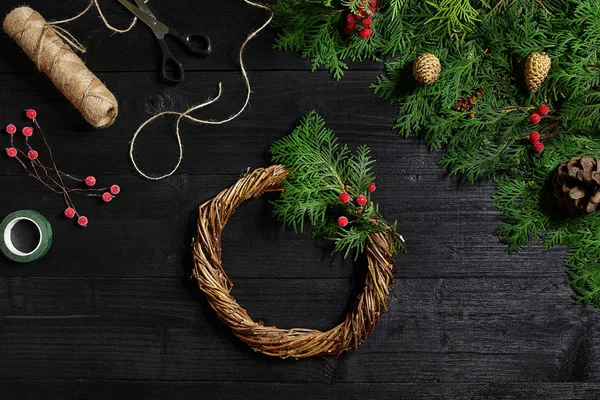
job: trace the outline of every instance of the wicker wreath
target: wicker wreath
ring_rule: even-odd
[[[266,326],[260,321],[254,321],[245,309],[241,307],[231,294],[233,285],[223,268],[221,260],[221,233],[226,224],[235,211],[244,201],[258,197],[265,193],[281,191],[283,182],[288,173],[283,165],[275,165],[264,169],[260,168],[239,179],[233,186],[223,191],[213,199],[200,206],[196,240],[193,247],[193,252],[195,263],[193,274],[201,290],[207,295],[208,301],[221,321],[232,329],[235,336],[250,346],[254,350],[271,356],[300,359],[320,355],[338,355],[347,350],[358,348],[372,333],[381,315],[386,309],[390,287],[393,282],[394,263],[392,247],[392,232],[370,233],[366,251],[368,263],[368,272],[364,288],[360,294],[343,322],[326,332],[305,328],[282,329],[272,326]]]

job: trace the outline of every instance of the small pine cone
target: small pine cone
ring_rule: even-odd
[[[413,73],[414,77],[418,84],[423,85],[430,85],[434,83],[438,80],[441,70],[441,65],[439,59],[433,54],[428,53],[420,56],[416,59],[413,65]]]
[[[528,89],[531,94],[537,91],[541,86],[547,77],[551,66],[551,60],[549,56],[542,52],[542,53],[533,52],[527,57],[525,65],[525,79]]]
[[[578,213],[589,213],[597,211],[600,200],[600,160],[589,156],[583,156],[574,158],[564,162],[556,169],[552,180],[553,188],[553,192],[560,206]]]

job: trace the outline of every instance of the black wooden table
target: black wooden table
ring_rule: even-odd
[[[36,209],[49,218],[55,232],[54,244],[45,259],[23,266],[0,260],[0,399],[84,399],[299,398],[303,399],[438,398],[599,398],[600,313],[572,304],[562,263],[564,249],[548,251],[538,246],[521,254],[509,255],[494,236],[498,214],[489,200],[494,185],[488,181],[473,185],[446,176],[444,169],[435,165],[441,154],[430,154],[419,139],[398,137],[391,129],[397,109],[374,96],[368,87],[382,71],[381,64],[356,64],[340,83],[333,80],[327,71],[309,72],[308,63],[295,54],[272,51],[274,31],[269,29],[249,46],[246,57],[253,89],[251,108],[235,121],[214,128],[183,123],[184,161],[176,176],[157,182],[148,182],[134,173],[127,157],[129,140],[139,124],[160,109],[183,109],[216,94],[218,82],[223,82],[223,100],[196,115],[213,118],[226,117],[242,105],[245,88],[235,59],[245,35],[264,21],[265,13],[236,1],[173,0],[152,2],[158,17],[185,30],[205,30],[215,41],[215,52],[209,59],[195,59],[177,51],[188,71],[188,81],[172,88],[157,81],[155,40],[141,24],[125,35],[110,35],[93,11],[67,28],[87,46],[86,62],[119,99],[120,115],[112,128],[94,131],[6,35],[0,35],[1,126],[11,122],[24,124],[23,109],[36,108],[60,168],[84,176],[92,174],[105,184],[119,183],[123,193],[107,206],[90,199],[78,200],[91,222],[85,231],[62,217],[62,200],[25,175],[17,163],[2,156],[0,207],[2,217],[17,209]],[[192,262],[189,247],[194,232],[197,206],[234,182],[241,170],[269,165],[268,146],[293,128],[300,117],[315,108],[345,143],[370,145],[377,162],[377,199],[387,219],[397,219],[408,245],[408,255],[398,256],[396,280],[386,312],[373,335],[359,351],[346,353],[338,359],[278,360],[253,353],[221,325],[201,294],[191,287],[188,277]],[[361,281],[360,267],[329,254],[330,248],[306,234],[284,231],[272,217],[267,199],[245,203],[225,230],[223,261],[235,284],[234,294],[253,316],[276,326],[327,329],[339,321]],[[170,170],[177,156],[171,118],[153,124],[139,139],[138,159],[142,168],[160,173]],[[49,19],[65,19],[82,9],[87,1],[32,0],[31,5]],[[116,1],[101,1],[108,19],[122,28],[130,17]],[[22,3],[18,0],[2,0],[2,13]]]

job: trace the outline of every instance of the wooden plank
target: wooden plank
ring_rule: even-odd
[[[304,399],[308,397],[315,400],[380,398],[381,399],[454,399],[487,400],[491,398],[503,400],[526,399],[595,399],[600,391],[600,385],[592,383],[544,382],[501,383],[495,384],[473,382],[469,383],[430,383],[426,384],[412,383],[403,384],[389,383],[375,385],[360,383],[337,383],[333,384],[319,383],[270,383],[258,382],[254,383],[193,381],[189,382],[173,381],[142,381],[38,380],[34,381],[18,380],[0,380],[0,399],[12,399],[29,397],[36,398],[59,398],[65,400],[126,398],[130,399],[161,400],[168,398],[173,400],[186,399],[207,399],[212,398],[227,399],[244,398],[250,400],[260,400],[267,398]]]
[[[277,381],[392,382],[451,382],[576,381],[597,382],[598,344],[594,332],[598,329],[597,311],[573,306],[567,301],[568,289],[556,287],[551,279],[521,279],[517,290],[512,279],[422,279],[402,280],[393,290],[389,307],[373,337],[358,351],[345,354],[338,360],[278,361],[255,354],[235,339],[217,319],[202,297],[190,294],[179,279],[128,279],[4,278],[10,300],[7,309],[1,310],[0,339],[0,377],[9,378],[27,376],[31,378],[130,379]],[[269,279],[259,280],[237,279],[234,293],[256,318],[281,326],[300,326],[327,329],[339,319],[351,295],[350,286],[345,280],[312,279],[294,280]]]

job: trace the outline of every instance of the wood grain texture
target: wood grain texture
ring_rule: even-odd
[[[381,71],[381,64],[358,64],[338,83],[326,71],[308,72],[308,64],[296,55],[271,51],[275,31],[270,29],[249,46],[247,58],[253,90],[250,110],[228,125],[211,127],[183,124],[184,161],[176,176],[152,184],[135,175],[127,158],[128,144],[136,127],[157,110],[181,109],[215,95],[218,82],[223,82],[223,99],[197,115],[216,118],[229,115],[240,107],[245,87],[236,66],[237,51],[246,34],[263,20],[264,14],[236,1],[176,0],[151,3],[158,16],[183,30],[205,30],[217,43],[214,56],[198,61],[175,49],[188,71],[188,80],[176,88],[157,82],[155,41],[147,28],[140,25],[127,35],[110,35],[94,13],[67,26],[88,48],[85,61],[115,93],[120,103],[120,117],[111,129],[93,131],[6,35],[0,35],[1,126],[11,122],[23,125],[22,109],[36,107],[60,167],[79,175],[96,175],[100,185],[118,183],[124,191],[108,206],[86,198],[76,200],[91,220],[85,231],[61,217],[62,201],[26,176],[16,163],[0,159],[0,217],[20,208],[36,209],[49,218],[56,236],[48,256],[24,267],[0,258],[0,399],[109,399],[270,398],[331,399],[595,399],[600,397],[599,312],[572,304],[562,264],[564,249],[543,250],[539,244],[520,254],[509,255],[493,234],[499,223],[497,211],[489,201],[494,186],[488,180],[472,185],[448,176],[436,163],[442,154],[429,152],[418,138],[400,138],[391,130],[397,109],[374,96],[368,87]],[[269,165],[268,145],[290,131],[304,113],[316,108],[343,141],[352,146],[367,143],[378,161],[376,198],[387,220],[399,219],[399,229],[407,240],[408,253],[397,258],[396,282],[388,306],[372,338],[358,351],[342,355],[339,359],[275,360],[254,353],[236,339],[216,318],[203,296],[191,287],[188,277],[192,263],[189,249],[199,205],[233,183],[243,169]],[[363,266],[330,254],[330,243],[284,229],[273,219],[269,196],[243,204],[225,229],[223,262],[235,285],[233,293],[254,317],[279,326],[328,329],[338,322],[364,280]],[[152,125],[139,139],[138,160],[143,168],[161,173],[170,169],[177,153],[170,119]],[[32,0],[30,5],[51,20],[65,18],[83,8],[87,1]],[[108,18],[121,27],[129,17],[117,2],[102,2]],[[4,12],[22,3],[15,0],[2,1]]]

